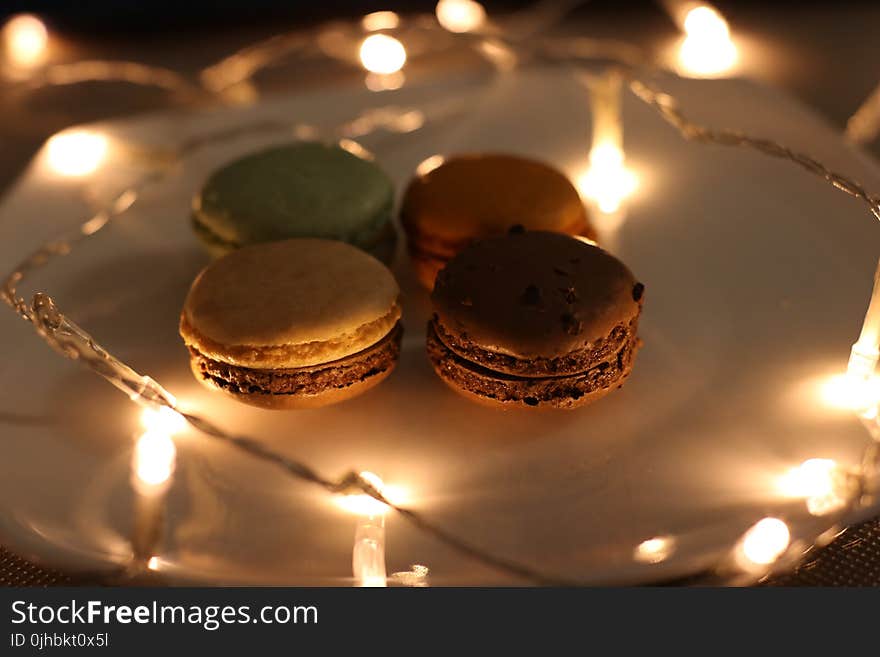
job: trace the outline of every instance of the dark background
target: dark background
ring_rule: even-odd
[[[245,46],[279,33],[306,28],[334,18],[354,18],[376,10],[433,13],[435,1],[403,2],[396,0],[369,2],[334,0],[249,0],[112,2],[95,0],[47,0],[27,2],[0,0],[0,25],[11,13],[35,13],[47,23],[53,44],[60,43],[51,63],[96,59],[129,60],[173,69],[193,79],[200,69]],[[757,45],[768,56],[741,74],[801,99],[842,131],[847,119],[880,82],[880,1],[773,2],[717,0],[713,1],[730,23],[734,39]],[[166,95],[117,84],[91,84],[38,92],[26,98],[9,93],[0,77],[0,194],[49,135],[73,124],[155,110],[169,106]],[[679,36],[679,31],[657,2],[594,0],[574,9],[559,28],[567,33],[593,37],[614,38],[635,44],[649,52],[658,52]],[[880,584],[880,521],[848,531],[833,547],[820,552],[795,575],[776,581],[781,584]],[[61,576],[43,574],[0,550],[0,581],[44,583]],[[481,0],[490,16],[498,17],[534,3],[508,0]],[[875,143],[868,148],[880,156],[880,148]]]

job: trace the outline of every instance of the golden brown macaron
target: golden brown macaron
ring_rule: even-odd
[[[520,225],[527,230],[551,231],[595,239],[595,234],[582,201],[577,191],[565,175],[546,164],[522,157],[503,154],[470,154],[454,156],[427,173],[412,179],[405,193],[401,211],[401,220],[408,239],[408,248],[420,282],[428,289],[432,289],[437,272],[457,253],[475,239],[504,234],[513,226]]]
[[[188,294],[180,319],[180,333],[190,352],[192,369],[197,379],[244,402],[267,408],[303,408],[321,406],[353,397],[382,381],[396,367],[401,339],[399,289],[393,276],[383,264],[363,251],[342,242],[317,239],[294,239],[242,247],[215,261],[197,276]]]

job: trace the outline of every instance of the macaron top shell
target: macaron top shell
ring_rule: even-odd
[[[294,239],[240,248],[216,261],[200,273],[193,283],[186,300],[181,319],[181,332],[186,342],[208,357],[235,365],[257,368],[293,368],[325,363],[353,354],[376,343],[389,333],[401,316],[398,285],[389,270],[372,256],[343,242],[315,239]]]
[[[438,275],[432,297],[434,308],[443,331],[455,338],[458,343],[467,343],[483,349],[520,358],[556,358],[588,347],[607,336],[618,325],[627,325],[639,315],[643,287],[624,264],[608,253],[577,238],[556,233],[532,231],[478,240],[460,252]]]
[[[559,171],[541,162],[506,154],[482,154],[453,157],[428,173],[414,179],[406,190],[401,213],[402,222],[421,248],[442,256],[452,256],[471,239],[505,233],[513,224],[520,224],[530,230],[545,230],[593,236],[583,203],[571,182]]]
[[[193,203],[193,218],[199,230],[210,233],[215,241],[234,247],[246,244],[298,237],[317,237],[342,240],[362,248],[368,248],[376,242],[391,216],[393,201],[392,181],[376,164],[364,160],[337,146],[311,142],[299,142],[258,152],[237,160],[218,170],[210,177]]]

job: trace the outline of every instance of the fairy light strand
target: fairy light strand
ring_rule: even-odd
[[[574,579],[552,575],[492,553],[434,523],[415,510],[393,503],[354,469],[337,479],[327,478],[307,464],[276,453],[257,439],[228,432],[204,417],[179,409],[173,396],[152,378],[143,376],[107,352],[87,332],[63,315],[48,295],[37,291],[30,305],[16,293],[19,285],[35,270],[68,253],[82,240],[96,233],[130,208],[145,187],[164,179],[168,169],[150,172],[74,231],[42,246],[20,263],[1,285],[0,298],[20,316],[33,324],[37,333],[58,353],[83,364],[127,394],[133,401],[147,408],[168,408],[179,413],[188,423],[204,435],[226,443],[258,459],[280,468],[292,478],[319,486],[334,494],[361,492],[381,502],[418,529],[458,552],[498,571],[538,584],[577,585]],[[859,184],[831,170],[807,154],[796,152],[774,141],[727,130],[715,130],[690,122],[678,108],[675,99],[638,79],[630,79],[630,88],[637,98],[653,108],[687,140],[752,149],[771,157],[787,160],[820,177],[838,189],[866,203],[872,215],[880,220],[880,202]],[[61,68],[51,67],[30,84],[72,84],[91,79],[122,79],[136,84],[151,85],[194,96],[202,94],[176,73],[127,62],[88,62]],[[235,84],[246,84],[257,71],[281,55],[305,48],[312,42],[307,35],[282,35],[235,54],[202,72],[201,83],[214,95]],[[362,136],[381,128],[401,134],[423,126],[427,118],[414,122],[393,111],[346,124],[339,131],[340,136]],[[246,134],[267,130],[309,128],[272,120],[195,137],[180,144],[176,157],[184,157],[205,145]],[[876,483],[867,476],[876,477],[880,468],[880,443],[870,443],[856,481],[858,494],[852,495],[834,517],[840,518],[870,497]],[[542,56],[577,67],[593,48],[584,40],[542,40],[536,48]],[[516,50],[510,43],[495,37],[468,41],[479,49],[490,43],[515,54]],[[632,65],[637,56],[612,56],[604,56],[620,66]],[[880,435],[877,413],[866,424],[876,441]],[[714,571],[707,576],[717,578],[720,572]]]

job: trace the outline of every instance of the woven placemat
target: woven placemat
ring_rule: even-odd
[[[880,586],[880,517],[847,529],[828,546],[810,555],[796,571],[770,579],[765,584],[771,586]],[[0,547],[0,586],[57,586],[96,585],[101,582],[72,577],[61,572],[40,567]]]

